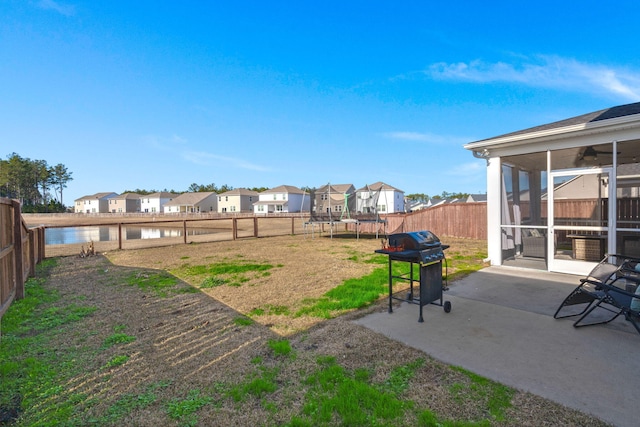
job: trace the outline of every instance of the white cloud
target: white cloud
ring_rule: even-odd
[[[592,92],[603,93],[628,100],[637,101],[640,97],[640,73],[622,68],[616,68],[600,64],[589,64],[572,59],[546,55],[542,55],[531,58],[519,58],[519,63],[511,63],[501,62],[489,63],[479,60],[449,64],[444,62],[432,64],[424,73],[435,79],[457,80],[481,83],[496,82],[509,82],[518,83],[535,87],[543,87],[584,92]]]
[[[397,131],[393,132],[388,132],[383,134],[384,137],[392,139],[410,141],[414,141],[435,144],[456,144],[461,145],[473,140],[473,138],[468,138],[446,135],[440,135],[429,133],[423,133],[408,131]]]
[[[176,134],[174,134],[171,141],[177,144],[184,145],[189,141],[187,139],[180,136]]]
[[[37,2],[37,6],[42,9],[47,10],[52,10],[61,14],[65,16],[71,16],[75,15],[75,6],[63,4],[59,2],[52,0],[41,0]]]
[[[242,159],[216,155],[211,153],[199,151],[183,151],[181,154],[182,158],[195,164],[202,165],[211,165],[222,164],[227,166],[230,165],[237,168],[258,171],[269,171],[268,168],[258,165],[253,164]]]
[[[197,165],[208,166],[229,166],[241,169],[260,171],[271,171],[266,167],[254,164],[242,159],[217,155],[209,152],[193,150],[188,147],[188,139],[175,134],[168,138],[159,138],[152,135],[148,135],[143,138],[149,147],[161,152],[170,153],[174,156],[180,157],[184,160]]]
[[[468,177],[473,177],[477,176],[480,177],[486,175],[486,162],[480,161],[476,161],[457,165],[451,168],[447,169],[444,173],[449,176]]]

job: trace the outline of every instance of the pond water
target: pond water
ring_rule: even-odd
[[[91,241],[97,242],[102,241],[118,241],[118,226],[88,226],[86,227],[77,227],[47,228],[45,232],[45,245],[85,243]],[[183,228],[157,228],[133,226],[122,226],[122,233],[123,240],[150,239],[168,237],[179,237],[183,236]],[[216,230],[208,229],[187,229],[187,235],[197,235],[210,234],[216,232]]]

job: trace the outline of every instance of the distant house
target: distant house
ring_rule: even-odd
[[[400,212],[404,212],[405,208],[404,197],[404,192],[394,187],[382,182],[376,182],[376,183],[364,186],[356,191],[356,209],[357,213],[368,214],[372,213],[383,214],[387,214]]]
[[[415,212],[424,209],[426,209],[433,206],[440,201],[439,199],[417,200],[411,200],[405,199],[405,212]]]
[[[218,205],[217,210],[221,213],[249,212],[253,212],[254,208],[254,203],[259,200],[259,193],[248,189],[239,188],[222,193],[218,195]]]
[[[114,192],[103,192],[101,193],[97,193],[93,195],[85,196],[74,201],[74,213],[109,213],[109,199],[118,196],[118,194]]]
[[[467,199],[461,199],[457,197],[453,197],[445,199],[439,198],[434,198],[429,201],[431,204],[430,208],[437,207],[435,206],[449,205],[453,203],[463,203],[467,201]]]
[[[178,196],[178,194],[167,192],[157,192],[152,194],[146,195],[141,196],[141,212],[148,213],[162,213],[164,205]]]
[[[312,215],[316,218],[322,218],[326,217],[337,220],[346,218],[350,218],[351,214],[356,212],[355,187],[351,184],[336,184],[338,185],[327,184],[313,191],[313,198]]]
[[[184,213],[196,213],[217,212],[217,194],[214,192],[196,192],[194,193],[184,193],[179,195],[172,200],[165,203],[163,207],[165,213],[169,214]]]
[[[109,199],[109,205],[108,210],[112,213],[131,213],[140,212],[141,208],[141,196],[136,193],[123,193],[123,194],[113,197]]]
[[[309,211],[310,197],[307,193],[295,186],[282,185],[262,192],[258,194],[259,200],[253,204],[254,213],[258,214],[279,213],[292,213],[305,211]]]
[[[485,194],[472,194],[468,196],[466,200],[467,203],[476,202],[482,202],[486,203],[487,201],[487,195]]]

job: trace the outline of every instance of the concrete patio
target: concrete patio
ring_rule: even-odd
[[[588,413],[616,426],[637,426],[638,376],[640,349],[640,336],[629,322],[620,317],[609,324],[574,329],[572,318],[556,320],[552,317],[561,302],[579,282],[580,277],[576,276],[504,267],[489,267],[452,284],[443,297],[452,304],[452,312],[446,313],[438,304],[423,307],[424,323],[419,323],[419,306],[404,302],[391,313],[377,312],[357,320],[357,323],[412,347],[448,364],[459,366],[506,385],[536,394],[572,408]]]

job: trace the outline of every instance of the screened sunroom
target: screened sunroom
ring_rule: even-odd
[[[487,192],[488,252],[492,265],[503,265],[577,274],[585,274],[608,252],[640,257],[640,130],[640,102],[598,111],[576,117],[467,144],[465,148],[471,150],[474,156],[485,159],[487,164]]]

